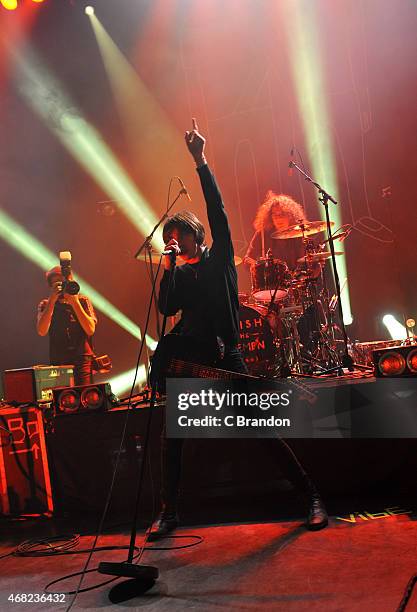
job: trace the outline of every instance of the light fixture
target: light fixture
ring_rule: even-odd
[[[416,374],[417,374],[417,348],[412,349],[407,356],[407,366],[411,373]]]
[[[405,327],[391,314],[386,314],[382,319],[383,322],[391,336],[392,339],[397,340],[405,340],[407,337],[407,331]]]
[[[0,2],[5,9],[10,10],[15,10],[17,7],[17,0],[0,0]]]
[[[373,351],[372,356],[373,358],[375,377],[413,377],[417,376],[417,344],[405,344]]]
[[[81,391],[81,404],[83,408],[88,409],[97,409],[102,405],[104,397],[103,394],[103,390],[97,386],[92,387],[87,387]]]
[[[65,413],[72,413],[78,411],[80,405],[80,401],[79,394],[70,388],[66,388],[59,393],[58,399],[59,407],[59,411]]]
[[[56,387],[53,391],[54,414],[71,414],[79,412],[102,410],[106,410],[111,407],[115,399],[109,382],[96,384],[80,385],[72,387]]]
[[[85,7],[85,14],[89,16],[91,16],[95,14],[95,11],[93,6],[89,5]]]

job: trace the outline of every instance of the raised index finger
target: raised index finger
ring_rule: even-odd
[[[198,126],[195,118],[192,118],[193,131],[199,132],[198,131]]]

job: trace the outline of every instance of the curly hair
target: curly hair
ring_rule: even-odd
[[[193,234],[197,244],[199,245],[203,244],[205,237],[205,231],[204,227],[195,214],[189,211],[181,211],[168,218],[163,227],[163,239],[166,244],[170,239],[170,234],[171,230],[176,229],[181,232],[188,234]]]
[[[284,216],[290,217],[290,225],[295,225],[301,220],[305,221],[306,217],[302,206],[289,196],[284,194],[276,194],[271,190],[266,193],[265,201],[259,206],[253,225],[256,231],[266,230],[274,228],[272,213],[274,209],[279,211]]]

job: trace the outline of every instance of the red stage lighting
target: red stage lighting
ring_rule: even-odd
[[[100,383],[98,384],[93,384],[70,387],[56,387],[53,391],[54,410],[55,414],[59,414],[99,410],[106,410],[111,407],[115,399],[109,383]]]
[[[78,393],[77,393],[71,389],[65,389],[58,395],[59,409],[60,411],[66,413],[70,413],[78,411],[80,404],[80,399]]]
[[[16,10],[18,7],[18,0],[0,0],[0,3],[5,9],[10,10]],[[37,3],[42,3],[46,0],[32,0],[32,2]]]
[[[380,377],[403,377],[417,376],[417,344],[405,345],[373,351],[372,353],[375,371],[375,376]]]
[[[417,374],[417,349],[414,349],[408,354],[407,359],[407,365],[411,373]]]
[[[9,10],[15,10],[17,7],[17,0],[0,0],[1,5],[6,9]]]
[[[95,409],[99,407],[103,401],[103,394],[102,390],[97,387],[88,387],[82,391],[81,396],[81,403],[84,408],[89,409]]]

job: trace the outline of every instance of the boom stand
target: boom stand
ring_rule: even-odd
[[[331,253],[332,265],[334,274],[336,293],[338,300],[338,307],[343,338],[344,346],[344,353],[342,357],[342,362],[341,366],[347,368],[350,372],[354,371],[354,362],[348,351],[348,342],[346,330],[343,318],[343,311],[340,292],[340,285],[335,257],[334,242],[331,230],[330,220],[328,206],[329,201],[330,201],[337,206],[337,201],[329,194],[303,170],[295,162],[290,161],[289,166],[292,168],[296,168],[305,178],[308,181],[314,185],[318,191],[319,195],[319,200],[323,205],[325,210],[328,238]],[[342,368],[338,366],[327,371],[327,373],[337,370],[339,375],[343,374]]]
[[[127,560],[123,562],[101,562],[98,569],[100,573],[133,579],[118,584],[110,590],[109,597],[111,601],[115,603],[127,600],[144,593],[154,586],[155,582],[159,575],[158,568],[134,563],[134,556],[139,510],[145,466],[147,461],[150,429],[152,420],[153,410],[156,402],[157,384],[155,383],[152,387],[147,424],[145,433],[143,449],[143,457],[141,463],[131,530],[130,542]],[[150,240],[157,228],[166,217],[170,209],[178,198],[181,192],[145,241],[134,257],[137,257]],[[168,299],[175,267],[175,257],[173,253],[172,260],[173,264],[170,273],[167,294]],[[161,332],[161,338],[165,335],[167,316],[164,313]],[[159,372],[153,372],[154,381],[159,380]]]
[[[181,189],[177,196],[170,205],[162,217],[157,223],[152,230],[149,236],[147,236],[145,240],[133,257],[137,260],[144,249],[149,257],[150,271],[150,278],[152,286],[153,288],[154,284],[154,277],[152,265],[152,253],[153,249],[151,245],[154,234],[163,221],[165,221],[170,211],[180,196],[184,193],[184,189]],[[156,324],[158,339],[162,338],[160,327],[159,315],[158,306],[156,298],[156,294],[154,292],[153,299],[155,308],[156,318]],[[145,255],[145,264],[147,260]]]

